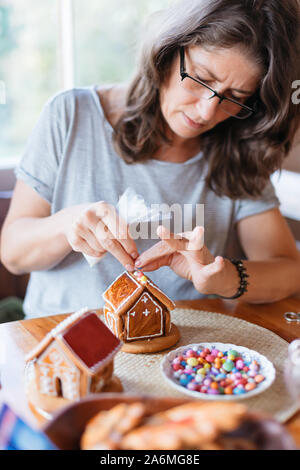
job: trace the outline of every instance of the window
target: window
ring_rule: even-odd
[[[0,0],[0,162],[5,158],[19,157],[23,151],[25,143],[46,101],[57,92],[65,88],[123,81],[129,78],[133,67],[135,51],[143,20],[154,11],[166,7],[172,0],[113,0],[42,0]]]
[[[51,0],[44,0],[40,2],[33,0],[24,0],[0,1],[0,82],[5,85],[5,98],[0,105],[0,158],[16,156],[21,153],[27,138],[41,110],[43,103],[59,88],[57,68],[57,38],[55,32],[57,28],[57,15],[56,4]]]

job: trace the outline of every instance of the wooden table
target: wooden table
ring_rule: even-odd
[[[40,425],[29,409],[25,395],[23,383],[24,363],[24,357],[45,335],[49,331],[65,318],[65,315],[54,315],[56,316],[45,317],[8,323],[0,325],[0,347],[5,343],[5,361],[1,368],[1,376],[2,388],[0,394],[0,400],[5,401],[22,417],[33,426]],[[269,329],[289,342],[300,337],[300,323],[287,323],[282,314],[287,311],[300,311],[300,298],[290,298],[279,302],[261,305],[247,304],[235,301],[226,301],[218,299],[203,299],[188,301],[177,301],[176,306],[182,308],[192,308],[220,313],[239,318]],[[285,424],[300,448],[300,410]]]

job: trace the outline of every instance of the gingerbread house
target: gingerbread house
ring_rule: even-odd
[[[176,307],[173,301],[148,277],[142,271],[136,271],[132,273],[125,271],[113,282],[103,294],[103,299],[105,300],[104,313],[106,323],[113,333],[124,343],[122,349],[131,352],[152,352],[169,347],[179,340],[179,334],[177,328],[171,322],[170,312]],[[139,346],[148,345],[147,351],[129,345],[137,342]]]
[[[40,343],[27,355],[26,360],[31,362],[34,368],[35,388],[40,394],[51,397],[61,397],[68,400],[76,400],[91,393],[102,392],[112,379],[113,371],[113,358],[121,346],[121,342],[100,319],[96,313],[85,308],[69,316],[48,333]]]

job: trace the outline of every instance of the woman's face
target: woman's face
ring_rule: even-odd
[[[198,78],[220,94],[243,103],[254,93],[258,86],[261,78],[261,71],[259,66],[237,47],[225,49],[209,49],[198,46],[194,46],[185,49],[185,64],[186,72],[193,77]],[[170,76],[160,90],[160,103],[163,116],[168,125],[174,142],[178,141],[192,139],[213,128],[219,123],[230,118],[219,105],[219,99],[215,97],[208,100],[191,94],[183,86],[188,77],[181,83],[180,70],[180,59],[178,54],[171,67]]]

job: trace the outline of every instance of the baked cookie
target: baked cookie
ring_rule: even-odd
[[[246,407],[240,404],[222,403],[215,403],[203,404],[194,402],[186,404],[155,415],[143,426],[139,427],[127,434],[121,441],[121,447],[124,449],[147,450],[170,450],[193,449],[221,449],[222,445],[218,443],[218,437],[222,434],[236,429],[246,413]]]
[[[166,411],[149,416],[149,410],[141,403],[135,403],[130,404],[122,403],[115,406],[108,411],[102,411],[90,420],[81,439],[81,449],[132,450],[179,450],[188,449],[217,450],[233,448],[242,449],[250,449],[252,445],[250,441],[234,434],[247,415],[247,408],[242,404],[217,402],[202,404],[204,403],[193,402],[172,408]]]
[[[80,446],[82,450],[110,449],[108,450],[120,449],[120,443],[124,435],[140,424],[145,415],[146,410],[144,405],[141,403],[125,404],[127,403],[121,403],[106,411],[102,411],[99,413],[89,421],[81,438]]]

